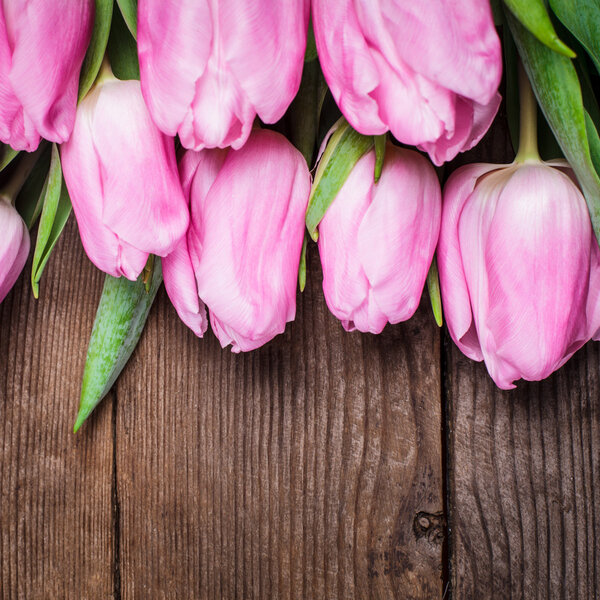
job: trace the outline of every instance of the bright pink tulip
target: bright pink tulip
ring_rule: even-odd
[[[30,245],[30,240],[28,230],[24,222],[12,204],[0,197],[0,223],[2,227],[2,234],[0,238],[0,302],[4,299],[16,281],[24,266],[28,256]]]
[[[515,387],[513,381],[520,378],[535,381],[545,378],[567,361],[573,353],[597,333],[600,326],[600,251],[593,233],[584,198],[574,181],[574,175],[563,160],[549,163],[533,162],[503,166],[480,164],[466,166],[453,173],[445,187],[438,260],[445,318],[452,338],[464,354],[477,361],[484,360],[488,370],[498,387],[508,389]]]
[[[72,131],[75,115],[80,70],[91,35],[94,13],[94,0],[0,0],[0,140],[19,150],[33,151],[37,148],[41,137],[60,143],[68,139]]]
[[[195,150],[230,146],[237,150],[245,143],[257,114],[265,123],[273,123],[281,118],[298,90],[303,66],[310,0],[288,0],[284,2],[268,0],[140,0],[138,10],[138,45],[142,91],[153,118],[162,131],[173,136],[178,134],[184,147]]]
[[[61,147],[64,176],[76,216],[83,245],[89,257],[98,268],[114,276],[124,276],[134,281],[143,269],[149,253],[164,256],[172,251],[185,234],[189,222],[188,211],[179,180],[173,140],[160,132],[151,119],[142,97],[139,82],[108,78],[99,83],[79,105],[74,129],[70,140]]]
[[[375,155],[373,151],[362,157],[355,166],[319,225],[319,249],[323,271],[323,287],[328,307],[348,331],[356,329],[365,332],[380,333],[387,322],[398,323],[411,317],[417,308],[438,238],[441,210],[441,192],[436,174],[430,163],[418,153],[388,144],[381,178],[376,185],[373,181]]]
[[[381,134],[389,130],[401,142],[417,146],[428,153],[435,164],[439,165],[475,145],[486,132],[497,111],[500,101],[497,91],[501,76],[501,46],[495,30],[488,0],[432,0],[424,3],[406,0],[312,0],[313,22],[317,47],[323,72],[333,95],[344,116],[357,131],[364,134]]]
[[[253,350],[285,330],[285,324],[295,318],[297,276],[304,229],[304,219],[310,188],[310,175],[304,158],[282,135],[268,130],[254,130],[241,150],[207,150],[200,152],[187,151],[179,165],[184,191],[190,202],[191,221],[187,236],[173,253],[163,259],[163,271],[166,290],[182,320],[200,337],[206,329],[205,303],[209,308],[212,329],[224,347],[232,342],[234,352]]]

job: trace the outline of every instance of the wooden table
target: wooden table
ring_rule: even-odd
[[[33,300],[25,273],[0,308],[0,599],[310,599],[441,599],[530,598],[600,598],[600,370],[598,344],[588,344],[558,373],[540,384],[521,384],[515,392],[498,392],[481,365],[465,359],[431,317],[427,298],[411,321],[386,328],[382,335],[347,334],[327,310],[322,294],[317,252],[311,250],[308,288],[299,298],[296,321],[274,341],[254,353],[235,355],[221,348],[211,332],[200,341],[180,322],[161,289],[139,346],[111,394],[77,435],[72,434],[85,355],[103,277],[85,257],[72,219],[56,249],[42,282],[40,301]]]

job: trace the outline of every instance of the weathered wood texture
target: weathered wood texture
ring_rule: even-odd
[[[600,369],[597,344],[591,343],[578,352],[564,368],[542,383],[534,384],[521,383],[516,391],[500,392],[487,376],[484,366],[468,360],[453,347],[449,347],[448,390],[450,406],[450,464],[449,471],[452,574],[454,599],[521,598],[562,598],[588,600],[600,598]]]
[[[85,259],[73,221],[56,250],[44,279],[41,301],[33,301],[24,277],[0,308],[2,339],[0,348],[7,361],[0,376],[1,485],[0,598],[131,598],[298,599],[437,598],[442,596],[442,476],[439,336],[425,304],[410,323],[387,328],[382,336],[346,334],[327,310],[320,289],[319,263],[314,251],[308,289],[300,298],[297,319],[284,335],[257,352],[239,356],[220,348],[212,333],[200,341],[179,321],[164,292],[160,292],[139,347],[112,394],[78,435],[71,435],[87,341],[103,277]]]
[[[258,598],[296,599],[441,598],[442,585],[441,522],[442,500],[439,335],[425,309],[406,325],[388,328],[382,336],[348,335],[327,311],[320,288],[319,260],[313,260],[308,287],[299,302],[297,320],[286,333],[259,351],[239,356],[221,348],[212,334],[200,342],[178,321],[163,292],[159,297],[140,347],[117,387],[117,472],[120,525],[121,590],[123,598]],[[424,513],[415,530],[415,518]]]
[[[111,497],[113,450],[110,397],[101,408],[84,435],[76,437],[71,433],[87,345],[103,277],[84,258],[73,221],[59,243],[42,282],[40,301],[34,300],[28,278],[30,265],[0,307],[0,545],[0,599],[5,600],[26,600],[76,598],[93,600],[110,597],[113,586],[113,531]]]

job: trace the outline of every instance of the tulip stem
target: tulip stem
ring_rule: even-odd
[[[102,62],[98,75],[96,79],[95,84],[99,84],[103,81],[110,79],[116,79],[114,74],[111,68],[107,55],[105,55]]]
[[[18,194],[31,173],[40,156],[45,144],[40,144],[39,148],[35,151],[31,153],[25,153],[18,163],[8,182],[4,185],[0,191],[0,197],[6,200],[13,206]]]
[[[532,88],[522,63],[519,59],[518,68],[519,94],[520,106],[520,124],[519,147],[514,163],[523,163],[529,161],[540,161],[540,156],[538,151],[537,134],[537,102]]]

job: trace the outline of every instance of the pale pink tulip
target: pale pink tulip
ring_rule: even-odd
[[[28,230],[23,220],[11,203],[0,197],[0,224],[2,228],[2,234],[0,238],[0,302],[4,299],[16,281],[24,266],[28,256],[30,245],[30,240]]]
[[[94,15],[94,0],[0,0],[0,140],[19,150],[33,151],[37,148],[41,137],[59,143],[69,139],[74,123],[80,71],[91,34]]]
[[[190,205],[191,221],[187,236],[173,253],[163,259],[163,270],[166,289],[182,320],[200,337],[206,329],[205,303],[209,309],[212,328],[223,347],[231,343],[233,352],[253,350],[285,330],[285,324],[295,318],[297,276],[304,229],[304,219],[310,188],[310,175],[304,158],[282,135],[268,130],[254,130],[241,150],[206,150],[199,152],[187,151],[180,164],[182,184]]]
[[[173,140],[160,132],[151,119],[142,97],[139,82],[107,78],[97,85],[79,105],[74,129],[70,140],[62,146],[63,172],[78,223],[82,242],[89,257],[98,268],[114,276],[124,276],[134,281],[142,270],[150,253],[164,256],[172,251],[185,234],[189,222],[188,211],[179,180]]]
[[[138,8],[138,45],[142,91],[153,118],[162,131],[173,136],[178,134],[184,147],[195,150],[230,146],[237,150],[245,143],[257,114],[265,123],[273,123],[281,118],[298,90],[303,66],[310,0],[288,0],[284,2],[265,0],[140,0]]]
[[[381,178],[376,185],[373,180],[375,154],[372,150],[358,161],[319,225],[319,249],[323,271],[323,288],[328,307],[348,331],[356,329],[365,332],[380,333],[387,322],[398,323],[411,317],[417,308],[438,238],[441,210],[441,191],[435,171],[429,162],[418,153],[388,144]]]
[[[450,334],[463,353],[475,360],[484,361],[491,376],[500,389],[511,389],[518,378],[535,381],[545,378],[567,361],[573,353],[597,333],[600,326],[600,251],[592,229],[585,201],[566,162],[554,161],[550,163],[530,162],[505,166],[477,164],[457,169],[445,186],[438,259],[444,311]]]
[[[488,0],[433,0],[426,2],[402,0],[312,0],[313,27],[321,65],[330,89],[344,116],[357,131],[364,134],[381,134],[389,130],[401,142],[417,146],[428,153],[435,164],[439,165],[475,145],[487,131],[498,109],[500,97],[497,91],[501,76],[501,47],[494,25]]]

